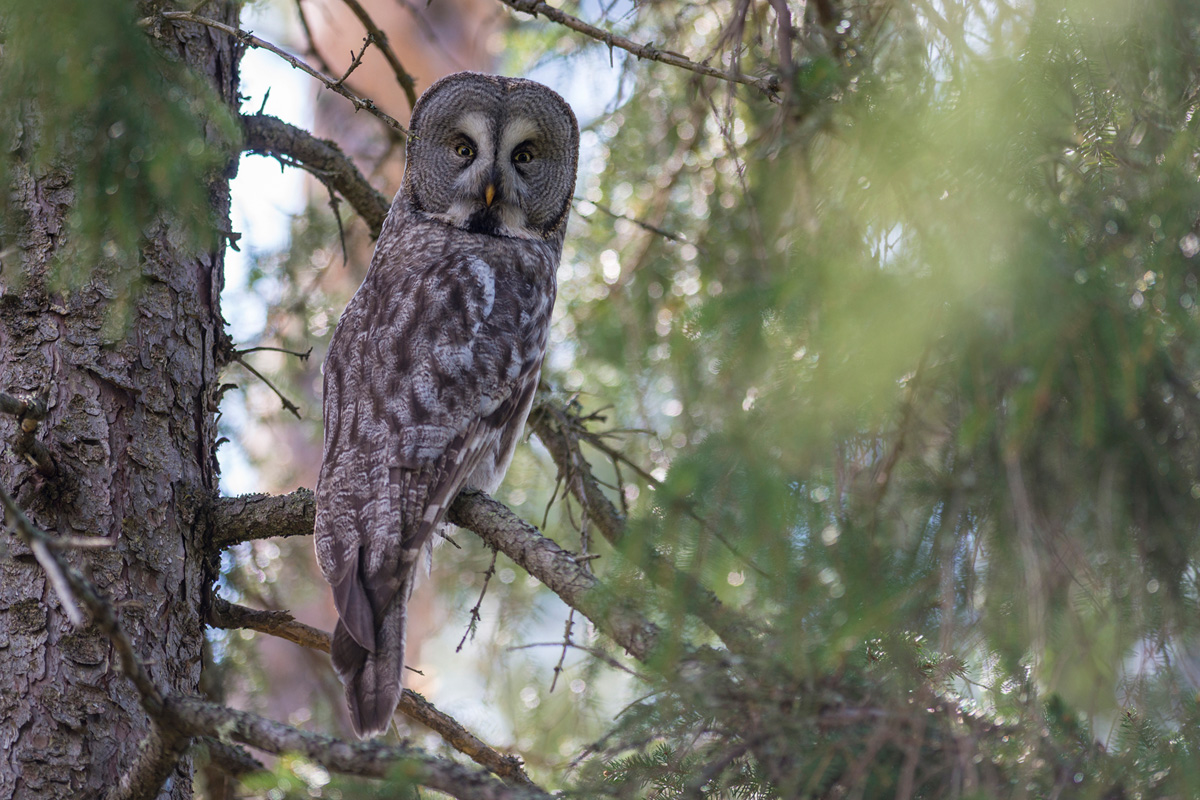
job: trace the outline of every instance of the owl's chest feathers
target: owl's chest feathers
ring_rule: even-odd
[[[469,233],[417,215],[401,214],[395,221],[395,235],[384,252],[378,252],[361,291],[371,307],[368,317],[393,319],[422,316],[423,309],[435,308],[442,317],[428,322],[459,335],[475,336],[483,326],[495,328],[498,332],[527,334],[526,327],[545,314],[547,319],[556,294],[556,275],[562,241],[533,241]]]

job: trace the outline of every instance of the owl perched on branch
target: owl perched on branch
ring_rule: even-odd
[[[464,486],[493,491],[506,471],[531,406],[547,344],[559,260],[575,182],[580,132],[573,112],[561,96],[533,81],[461,72],[438,81],[423,94],[413,109],[405,175],[379,238],[368,274],[340,319],[324,364],[324,453],[317,487],[316,550],[321,569],[333,588],[339,618],[332,641],[332,662],[345,687],[354,730],[363,737],[386,732],[400,695],[404,655],[406,609],[420,558],[456,495]]]

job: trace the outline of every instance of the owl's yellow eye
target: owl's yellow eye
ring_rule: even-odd
[[[475,155],[475,151],[470,145],[464,144],[460,144],[455,148],[455,152],[461,157],[466,158],[471,158]]]
[[[526,150],[522,150],[514,153],[513,158],[514,163],[523,164],[531,162],[533,158],[532,154]]]

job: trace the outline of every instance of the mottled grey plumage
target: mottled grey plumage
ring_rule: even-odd
[[[573,112],[556,93],[532,81],[461,72],[438,81],[425,92],[413,110],[405,176],[380,235],[368,274],[338,323],[324,366],[324,455],[317,487],[316,548],[320,565],[333,590],[339,617],[332,643],[332,663],[344,683],[354,730],[364,737],[386,731],[401,692],[406,607],[422,549],[428,545],[449,504],[464,485],[492,491],[502,478],[523,428],[538,381],[556,289],[555,276],[575,182],[579,133]]]

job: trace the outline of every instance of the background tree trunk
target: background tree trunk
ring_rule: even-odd
[[[29,220],[19,239],[21,258],[7,257],[0,283],[0,391],[49,394],[49,415],[38,432],[57,462],[58,476],[47,480],[8,451],[0,463],[0,478],[43,529],[64,534],[113,537],[116,547],[70,556],[111,599],[156,683],[171,690],[195,694],[200,679],[206,588],[214,574],[204,561],[205,528],[201,502],[217,490],[215,414],[221,353],[228,351],[218,300],[223,281],[224,239],[215,234],[209,252],[188,253],[169,221],[145,233],[139,280],[128,296],[119,296],[105,268],[66,263],[77,275],[92,275],[82,287],[67,294],[47,289],[54,260],[63,256],[67,217],[74,199],[71,174],[60,169],[37,174],[17,169],[16,198]],[[49,799],[100,797],[134,763],[148,722],[134,687],[121,675],[110,641],[92,627],[77,630],[68,620],[44,573],[25,547],[12,541],[8,560],[0,557],[0,797]],[[238,51],[228,37],[190,26],[163,30],[162,45],[210,79],[226,102],[236,105]],[[184,798],[192,795],[191,761],[185,757],[161,797]],[[211,199],[220,221],[229,219],[228,174],[211,183]],[[11,416],[0,418],[0,440],[10,444],[17,430]],[[225,4],[208,9],[212,15],[235,25],[237,9]],[[27,127],[18,143],[25,153],[34,146],[37,131]]]

